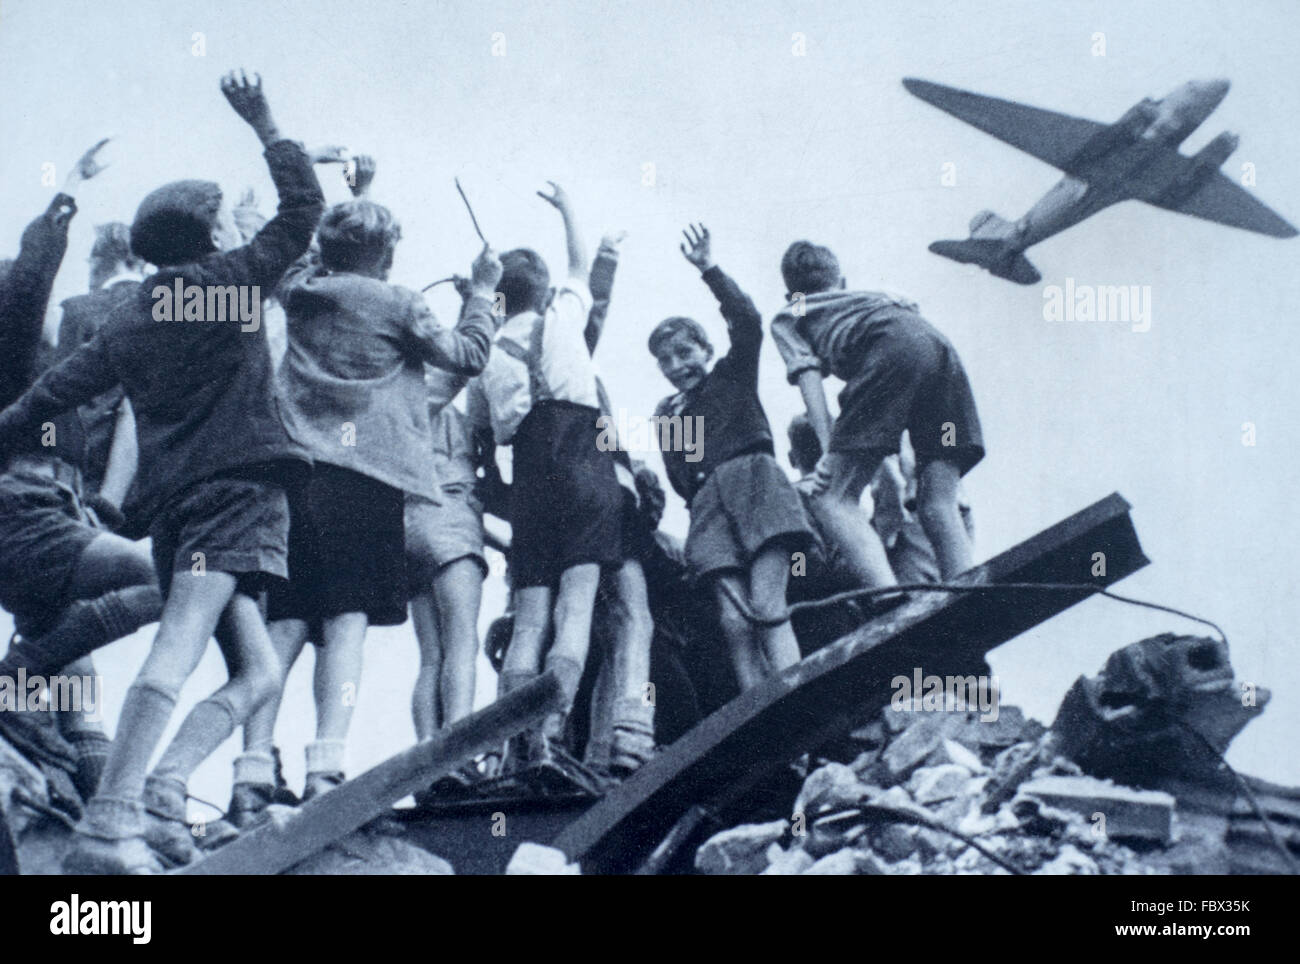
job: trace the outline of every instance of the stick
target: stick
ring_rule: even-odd
[[[448,276],[447,278],[440,279],[425,286],[421,289],[422,293],[427,291],[441,284],[451,282],[455,280],[455,276]]]
[[[469,201],[459,182],[458,178],[454,178],[454,182],[457,190],[461,197],[466,207],[478,237],[482,240],[485,246],[489,245],[481,230]]]

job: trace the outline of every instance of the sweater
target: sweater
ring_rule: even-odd
[[[171,289],[178,280],[183,286],[258,286],[268,294],[290,264],[306,250],[323,209],[323,194],[307,156],[299,144],[281,139],[264,152],[280,199],[278,212],[248,245],[225,252],[213,252],[190,264],[162,268],[112,311],[110,318],[97,335],[47,372],[0,416],[0,450],[38,447],[41,423],[121,384],[135,409],[139,463],[131,522],[147,524],[165,503],[199,481],[218,474],[274,463],[306,462],[306,452],[292,440],[281,421],[264,326],[246,332],[238,321],[154,321],[155,289]]]
[[[771,430],[757,392],[759,358],[762,338],[762,318],[752,300],[716,265],[704,272],[702,277],[719,301],[721,313],[727,322],[731,344],[729,352],[691,390],[663,399],[655,410],[658,417],[698,418],[702,428],[697,437],[699,461],[688,462],[684,451],[662,451],[665,468],[673,488],[689,503],[713,471],[724,462],[741,455],[759,452],[775,455]]]

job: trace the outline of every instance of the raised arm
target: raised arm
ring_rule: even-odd
[[[539,190],[537,194],[560,212],[565,229],[568,260],[568,277],[581,280],[585,285],[588,281],[588,262],[585,248],[577,228],[571,201],[563,188],[554,182],[547,181],[553,192],[549,195]]]
[[[731,348],[727,356],[756,384],[758,363],[762,337],[762,317],[754,303],[725,272],[715,264],[711,252],[711,234],[703,224],[689,226],[682,232],[686,240],[680,247],[687,260],[700,270],[702,278],[719,301],[720,310],[728,326]]]
[[[8,405],[27,389],[35,375],[35,363],[53,284],[66,250],[69,225],[77,210],[74,195],[79,185],[100,173],[107,166],[98,162],[97,155],[107,142],[105,138],[84,153],[73,167],[65,184],[65,191],[55,195],[47,209],[27,226],[22,236],[19,252],[8,273],[0,282],[0,406]]]
[[[453,330],[439,327],[421,295],[413,293],[415,308],[410,337],[422,360],[432,365],[460,375],[473,376],[481,372],[487,362],[494,330],[492,315],[494,292],[502,273],[501,262],[490,248],[484,247],[472,266],[469,297],[465,300],[460,319]]]
[[[593,298],[584,335],[589,353],[594,353],[603,330],[611,298],[613,283],[619,257],[619,245],[625,236],[625,231],[614,235],[607,235],[602,238],[590,272],[589,287]]]
[[[265,155],[279,199],[277,215],[264,225],[251,242],[216,259],[205,259],[205,267],[211,265],[214,283],[240,283],[271,288],[291,265],[308,247],[324,208],[324,197],[308,155],[298,143],[283,139],[272,117],[258,75],[252,83],[242,73],[237,79],[233,72],[222,79],[221,89],[231,106],[252,128],[265,148]]]

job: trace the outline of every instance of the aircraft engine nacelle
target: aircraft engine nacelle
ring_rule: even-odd
[[[1238,136],[1225,130],[1217,136],[1193,156],[1193,161],[1199,171],[1217,170],[1236,149],[1239,143]]]

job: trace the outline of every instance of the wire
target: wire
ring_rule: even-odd
[[[1226,635],[1217,623],[1173,607],[1117,594],[1103,587],[1089,583],[1000,583],[978,584],[950,583],[911,583],[882,587],[870,587],[844,591],[821,599],[801,601],[788,605],[783,615],[771,617],[760,616],[727,580],[719,580],[718,584],[730,601],[746,620],[765,629],[783,625],[797,612],[808,611],[861,598],[875,599],[892,595],[911,592],[940,592],[956,594],[980,594],[1010,591],[1016,592],[1027,591],[1066,592],[1100,595],[1119,602],[1170,613],[1212,627],[1226,644]]]

